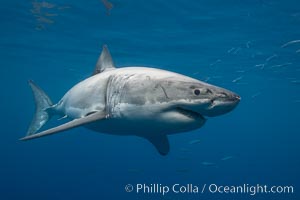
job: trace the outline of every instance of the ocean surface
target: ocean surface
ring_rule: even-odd
[[[164,199],[176,200],[203,199],[264,199],[281,200],[300,199],[300,62],[300,2],[296,0],[229,0],[225,1],[219,0],[154,0],[150,1],[132,0],[91,0],[87,1],[79,0],[9,0],[0,2],[0,12],[1,104],[0,175],[0,200],[41,200]],[[238,93],[242,99],[237,108],[228,114],[208,119],[204,127],[194,131],[169,136],[171,149],[167,156],[160,156],[153,146],[145,140],[133,136],[123,137],[97,133],[83,128],[78,128],[51,136],[24,142],[17,140],[25,135],[34,113],[34,100],[27,81],[34,80],[56,103],[74,85],[91,75],[103,44],[108,45],[116,66],[147,66],[173,71],[223,87]],[[275,186],[293,186],[293,193],[259,193],[254,195],[250,193],[214,193],[207,190],[210,184],[226,186],[254,186],[258,185]],[[199,193],[184,192],[180,193],[170,192],[164,195],[161,193],[136,191],[137,184],[167,186],[171,188],[174,184],[199,186]],[[44,128],[49,128],[60,123],[54,119]],[[134,190],[126,193],[126,184],[131,184]],[[205,192],[201,192],[205,184]]]

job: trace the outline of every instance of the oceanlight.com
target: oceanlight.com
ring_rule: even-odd
[[[271,186],[258,184],[254,185],[247,184],[237,185],[231,185],[205,184],[201,185],[191,184],[182,184],[174,183],[176,184],[167,185],[155,183],[151,184],[142,183],[140,184],[134,184],[136,185],[128,184],[125,187],[125,192],[132,192],[138,194],[156,194],[165,195],[170,193],[177,194],[202,194],[206,193],[217,194],[244,194],[253,196],[259,194],[294,194],[294,186]]]

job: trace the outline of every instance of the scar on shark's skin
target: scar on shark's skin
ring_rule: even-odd
[[[144,67],[130,67],[116,68],[106,45],[104,45],[102,52],[97,62],[94,70],[91,76],[72,87],[62,98],[57,104],[54,104],[45,92],[32,81],[28,81],[35,99],[36,111],[25,137],[19,140],[28,140],[62,132],[77,127],[82,126],[93,131],[114,135],[134,135],[148,140],[156,149],[162,155],[168,155],[170,148],[168,135],[191,131],[202,127],[207,120],[205,117],[212,117],[221,115],[230,112],[238,105],[240,98],[238,95],[230,91],[183,75],[168,71],[159,69]],[[68,118],[70,121],[53,128],[39,132],[40,129],[55,115],[61,117],[61,119]]]

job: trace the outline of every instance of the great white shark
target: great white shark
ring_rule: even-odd
[[[92,76],[82,81],[71,88],[62,98],[58,103],[54,104],[52,102],[45,92],[32,81],[29,82],[35,98],[36,112],[25,137],[19,140],[28,140],[68,130],[79,126],[83,126],[94,131],[104,133],[115,135],[135,135],[146,139],[152,143],[161,155],[168,154],[170,147],[168,139],[168,135],[194,130],[203,126],[206,121],[206,117],[212,117],[221,115],[229,112],[237,106],[240,100],[240,96],[228,90],[176,73],[160,69],[144,67],[130,67],[116,68],[106,45],[104,45],[102,52],[97,62]],[[40,132],[38,132],[47,121],[54,115],[58,115],[64,118],[69,118],[70,121],[62,125]]]

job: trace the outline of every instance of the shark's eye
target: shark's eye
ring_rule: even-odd
[[[195,89],[194,92],[194,94],[198,96],[199,94],[200,96],[200,90],[199,89]]]

